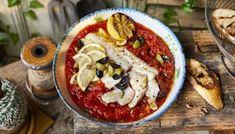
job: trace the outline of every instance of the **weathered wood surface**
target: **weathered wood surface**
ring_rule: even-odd
[[[124,129],[114,128],[106,126],[93,123],[85,119],[78,115],[77,117],[75,114],[74,127],[76,133],[133,133],[155,133],[159,131],[189,130],[200,130],[223,129],[235,129],[235,103],[234,99],[235,95],[235,80],[230,77],[225,70],[220,60],[220,54],[216,49],[212,52],[208,50],[203,52],[200,51],[199,46],[202,48],[211,46],[213,50],[216,46],[213,40],[208,31],[190,31],[186,32],[178,32],[176,33],[180,40],[182,44],[187,58],[191,57],[199,60],[205,63],[209,68],[217,73],[221,81],[223,95],[224,109],[217,111],[204,101],[192,87],[187,80],[186,80],[182,91],[175,102],[167,112],[158,119],[137,127]],[[206,116],[202,117],[200,116],[200,112],[201,108],[206,108],[209,112]],[[185,106],[188,104],[193,105],[193,108],[189,109]]]
[[[74,128],[73,121],[74,116],[73,115],[72,111],[71,111],[63,104],[62,100],[59,97],[52,101],[51,100],[51,104],[47,106],[40,106],[40,109],[46,113],[55,120],[55,123],[50,127],[46,133],[51,134],[59,134],[61,133],[65,134],[69,134],[73,133]],[[17,61],[17,62],[10,64],[1,68],[0,69],[0,78],[5,78],[13,81],[16,82],[19,87],[19,89],[26,91],[25,83],[26,73],[27,68],[25,67],[21,61]]]
[[[147,0],[147,2],[145,3],[149,4],[160,5],[175,6],[180,6],[186,1],[184,0]],[[200,8],[204,8],[205,2],[207,0],[196,0],[196,6],[194,7]]]
[[[163,13],[164,13],[166,8],[169,7],[173,7],[178,14],[178,19],[180,24],[183,29],[198,29],[202,30],[208,28],[206,27],[205,18],[204,8],[205,6],[205,0],[197,0],[196,2],[196,6],[193,12],[191,13],[186,13],[182,10],[180,8],[181,6],[184,2],[184,0],[147,0],[146,11],[149,14],[161,20],[163,20]],[[169,24],[172,28],[178,27],[178,25],[177,23]]]
[[[176,34],[179,38],[183,46],[186,57],[192,57],[204,62],[208,67],[213,70],[220,76],[223,95],[223,99],[225,106],[222,110],[218,111],[213,108],[204,101],[192,88],[190,84],[186,80],[184,87],[182,91],[175,102],[167,112],[158,119],[145,124],[145,125],[132,128],[122,129],[114,128],[93,123],[89,121],[78,115],[73,114],[63,103],[60,99],[54,100],[50,106],[41,108],[46,112],[54,118],[56,122],[48,131],[47,133],[72,133],[74,127],[74,132],[79,133],[155,133],[159,131],[189,130],[197,130],[220,129],[235,129],[235,101],[232,100],[232,97],[235,97],[235,82],[226,72],[220,60],[220,53],[216,49],[211,52],[208,48],[207,51],[201,52],[200,48],[211,46],[209,48],[217,48],[213,40],[208,31],[188,31],[186,32],[177,32]],[[25,88],[24,83],[26,72],[26,68],[20,61],[15,63],[11,64],[0,69],[0,77],[8,78],[17,82],[19,86],[23,89]],[[200,117],[200,112],[201,108],[206,108],[210,112],[204,117]],[[187,103],[193,105],[193,108],[189,109],[186,106]]]

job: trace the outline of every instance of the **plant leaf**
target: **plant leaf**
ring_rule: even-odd
[[[30,2],[30,6],[28,7],[35,9],[39,8],[43,8],[45,6],[43,4],[36,0],[34,0]]]
[[[18,43],[19,39],[19,38],[18,34],[14,33],[10,33],[10,38],[13,44],[16,45]]]
[[[185,3],[182,4],[181,7],[182,10],[187,13],[193,12],[193,10],[196,4],[196,0],[186,0]]]
[[[37,16],[35,12],[33,10],[29,10],[25,12],[24,11],[24,15],[27,17],[31,18],[33,20],[37,20]]]
[[[163,19],[164,23],[169,24],[177,22],[177,18],[176,18],[178,15],[176,11],[173,9],[175,8],[169,7],[167,9],[166,7],[164,14],[163,15]]]
[[[21,0],[8,0],[8,7],[11,7],[16,6],[21,4]]]

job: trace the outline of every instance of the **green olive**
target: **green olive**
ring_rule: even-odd
[[[109,64],[107,71],[108,76],[112,76],[114,74],[114,70],[112,66],[110,65]]]
[[[138,48],[141,47],[141,44],[139,40],[138,39],[134,42],[133,46],[134,48]]]
[[[118,68],[114,70],[114,74],[120,75],[122,72],[123,71],[122,68]]]
[[[104,71],[106,69],[105,65],[102,64],[98,62],[96,64],[96,68],[101,71]]]
[[[156,54],[156,59],[162,66],[164,63],[164,61],[161,55],[160,54]]]

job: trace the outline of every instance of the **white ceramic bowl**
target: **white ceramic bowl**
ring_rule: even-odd
[[[56,85],[57,91],[61,98],[68,107],[76,113],[81,115],[86,118],[96,122],[113,126],[124,127],[134,126],[143,124],[148,121],[153,120],[159,117],[170,107],[178,95],[183,85],[185,78],[186,71],[185,70],[185,58],[182,49],[181,45],[176,37],[172,31],[165,25],[157,19],[153,18],[146,14],[142,12],[127,8],[116,8],[112,9],[109,9],[98,11],[87,16],[83,18],[78,22],[72,26],[64,36],[61,41],[57,48],[57,51],[53,63],[53,75],[54,81]],[[116,123],[100,120],[97,119],[91,116],[87,113],[80,109],[72,100],[69,92],[66,86],[65,74],[64,69],[65,71],[65,56],[68,49],[71,43],[76,36],[79,32],[81,30],[87,25],[96,23],[95,18],[97,17],[101,17],[105,19],[112,15],[112,14],[116,12],[120,12],[125,14],[132,18],[135,21],[145,26],[153,31],[158,35],[165,41],[173,55],[175,60],[175,71],[174,82],[171,90],[165,102],[160,108],[150,115],[144,118],[137,121],[125,123]]]

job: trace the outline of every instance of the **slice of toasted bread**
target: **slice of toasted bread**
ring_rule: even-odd
[[[211,105],[215,108],[217,109],[221,109],[223,106],[222,100],[221,97],[221,91],[220,87],[219,80],[215,73],[209,71],[205,65],[196,60],[192,59],[188,59],[187,62],[187,69],[188,73],[187,74],[187,78],[197,92]]]
[[[234,44],[235,44],[235,11],[230,9],[217,9],[213,11],[212,16],[212,20],[218,30],[221,31],[222,34],[230,41]]]

